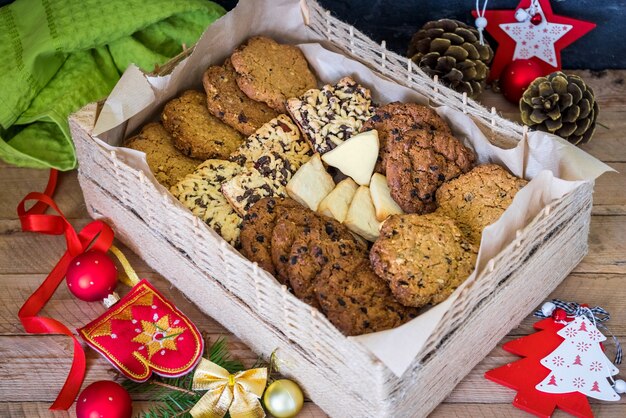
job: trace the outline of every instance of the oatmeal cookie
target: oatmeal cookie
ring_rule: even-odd
[[[406,307],[402,305],[394,298],[386,281],[377,276],[372,269],[368,260],[364,258],[355,264],[353,260],[344,258],[331,263],[327,263],[314,280],[314,292],[322,311],[339,330],[346,335],[359,335],[394,328],[417,316],[418,312],[416,308]]]
[[[315,152],[322,154],[329,151],[361,130],[363,123],[373,115],[374,109],[372,104],[370,91],[349,77],[345,77],[334,85],[326,85],[320,89],[313,89],[308,91],[300,97],[288,99],[287,109],[300,128]]]
[[[525,180],[514,176],[497,164],[484,164],[476,167],[467,173],[445,183],[437,190],[436,195],[438,208],[437,212],[445,215],[453,219],[468,238],[475,244],[479,244],[483,229],[497,220],[512,202],[516,193],[529,182]]]
[[[220,190],[223,183],[240,173],[243,168],[237,164],[228,161],[211,159],[204,162],[192,173],[188,175],[170,189],[171,193],[186,207],[190,209],[194,215],[200,218],[212,228],[228,242],[234,246],[238,246],[240,229],[242,218],[233,210]]]
[[[392,292],[397,300],[405,306],[420,307],[430,303],[436,303],[444,299],[470,275],[474,268],[477,252],[476,247],[464,237],[460,230],[451,219],[435,214],[422,215],[411,214],[407,215],[393,215],[384,222],[380,232],[380,236],[371,249],[370,260],[373,268],[377,275],[388,281]]]
[[[207,69],[203,76],[203,85],[207,95],[207,107],[212,114],[244,135],[250,136],[265,123],[278,116],[277,112],[264,103],[252,100],[241,91],[236,81],[236,72],[228,58],[222,66],[213,66]]]
[[[148,166],[154,175],[157,181],[167,188],[171,187],[187,175],[193,172],[198,165],[204,161],[183,155],[174,145],[173,139],[160,123],[149,123],[143,127],[139,134],[127,140],[123,146],[140,151],[145,153]]]
[[[435,192],[440,185],[470,170],[474,166],[475,156],[473,151],[465,146],[453,136],[443,132],[420,129],[412,129],[386,143],[388,152],[386,167],[387,181],[392,197],[405,212],[422,214],[431,212],[436,209]]]
[[[394,102],[377,108],[374,115],[364,123],[361,132],[363,132],[374,129],[378,131],[379,145],[379,155],[375,171],[385,175],[386,160],[388,153],[386,144],[394,137],[401,136],[405,132],[412,129],[423,129],[429,131],[438,131],[451,135],[452,133],[448,125],[432,108],[415,103],[406,103]]]
[[[246,44],[239,47],[231,56],[231,62],[237,74],[236,79],[239,88],[251,99],[265,103],[271,108],[281,113],[286,113],[285,103],[287,99],[300,96],[308,90],[316,87],[317,82],[316,78],[311,71],[303,54],[296,46],[280,44],[270,38],[259,36],[248,39]]]
[[[199,159],[220,158],[225,159],[240,146],[243,141],[243,136],[238,132],[208,112],[206,95],[202,92],[189,90],[166,104],[161,116],[162,123],[166,130],[172,135],[176,147],[186,155]]]

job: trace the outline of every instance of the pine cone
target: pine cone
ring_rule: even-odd
[[[595,100],[593,90],[579,77],[575,75],[567,75],[559,71],[544,77],[540,77],[534,80],[524,93],[520,103],[521,116],[523,123],[534,129],[558,135],[576,145],[588,142],[593,134],[595,129],[598,112],[598,106]]]
[[[466,92],[469,97],[475,98],[481,93],[485,85],[489,72],[489,65],[493,57],[493,51],[487,43],[481,45],[479,41],[479,34],[476,28],[456,20],[446,19],[428,22],[419,31],[415,33],[409,45],[408,56],[428,74],[432,76],[437,75],[444,84],[461,93]]]

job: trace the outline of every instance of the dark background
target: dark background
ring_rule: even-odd
[[[389,49],[404,55],[409,41],[413,33],[427,21],[443,18],[454,18],[472,24],[471,10],[475,5],[475,0],[317,0],[326,8],[342,20],[354,26],[378,42],[385,40]],[[555,13],[570,17],[593,22],[597,24],[596,28],[563,51],[562,56],[563,67],[569,69],[585,68],[598,70],[609,68],[626,68],[626,0],[552,0],[551,4]],[[488,9],[513,9],[519,4],[519,0],[489,0]],[[227,9],[234,7],[238,0],[214,0]],[[0,0],[0,5],[8,4],[13,0]],[[498,46],[490,38],[492,48]]]
[[[454,18],[473,25],[471,12],[476,0],[317,0],[320,4],[331,11],[333,15],[354,26],[378,42],[385,40],[389,49],[404,55],[411,35],[427,21],[445,18]],[[562,64],[565,69],[587,69],[626,68],[626,0],[551,0],[553,10],[556,14],[596,23],[597,27],[562,52]],[[487,9],[513,9],[519,4],[519,0],[489,0]],[[236,0],[219,0],[215,1],[228,9],[234,7]],[[496,43],[490,38],[490,43],[495,49]]]

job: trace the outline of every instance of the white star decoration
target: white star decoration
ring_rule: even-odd
[[[572,25],[549,23],[539,5],[537,12],[542,16],[542,22],[535,26],[529,20],[524,22],[514,23],[505,23],[499,25],[502,30],[516,42],[513,59],[528,59],[536,57],[555,67],[558,66],[554,44],[557,41],[573,28]]]

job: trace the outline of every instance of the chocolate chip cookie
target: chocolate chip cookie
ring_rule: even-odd
[[[149,123],[143,127],[139,134],[128,139],[123,146],[133,149],[144,152],[146,155],[147,164],[158,182],[169,189],[187,175],[193,172],[197,166],[203,162],[203,160],[192,158],[184,155],[174,146],[173,139],[160,123]]]
[[[225,159],[241,145],[244,137],[237,131],[224,123],[210,113],[207,108],[207,101],[205,93],[192,90],[184,92],[180,97],[174,99],[167,103],[162,113],[161,118],[163,125],[173,138],[176,147],[184,154],[192,157],[201,159],[218,158]]]
[[[322,311],[339,330],[346,335],[359,335],[394,328],[417,316],[418,309],[403,306],[395,300],[386,281],[377,276],[372,269],[368,260],[364,258],[355,264],[353,260],[344,258],[331,263],[327,263],[314,280],[314,292]]]
[[[254,262],[257,262],[260,267],[274,275],[276,274],[271,255],[271,242],[272,232],[276,223],[276,216],[285,209],[292,208],[299,208],[302,206],[291,199],[269,198],[265,198],[260,200],[252,206],[244,217],[241,228],[241,252],[245,257]]]
[[[366,257],[365,249],[353,239],[343,239],[333,240],[328,238],[323,231],[317,229],[308,234],[304,234],[294,240],[289,255],[287,270],[287,277],[294,294],[300,299],[313,306],[319,308],[318,300],[315,295],[313,282],[318,273],[323,269],[326,264],[333,263],[342,260],[347,260],[354,264]]]
[[[388,156],[386,162],[386,171],[387,181],[392,197],[405,212],[423,214],[436,210],[435,193],[440,185],[468,171],[473,167],[475,159],[474,152],[448,133],[423,129],[413,129],[397,136],[387,143]]]
[[[204,162],[192,173],[188,175],[169,190],[183,205],[191,210],[193,214],[201,219],[233,246],[237,246],[239,242],[240,226],[242,219],[232,208],[220,191],[222,183],[239,174],[243,168],[234,162],[212,159]]]
[[[210,112],[227,124],[246,136],[251,135],[265,123],[278,116],[277,112],[262,102],[252,100],[241,91],[236,81],[236,71],[228,58],[222,66],[213,66],[207,69],[203,76],[203,85],[207,95],[207,106]]]
[[[394,137],[400,136],[405,132],[412,129],[423,129],[429,131],[439,131],[448,134],[452,134],[450,129],[446,122],[430,107],[414,103],[406,103],[394,102],[377,108],[374,115],[364,123],[361,132],[363,132],[373,129],[377,130],[379,141],[379,155],[375,171],[384,174],[388,152],[386,144]]]
[[[317,81],[310,69],[304,55],[296,46],[280,44],[270,38],[259,36],[248,39],[246,44],[239,47],[231,56],[231,62],[237,74],[236,80],[239,87],[248,97],[256,101],[264,102],[271,108],[281,113],[286,113],[285,103],[287,99],[300,96],[308,90],[316,87]]]
[[[380,232],[380,236],[371,249],[370,256],[371,264],[376,274],[387,281],[395,298],[404,306],[420,307],[430,303],[437,303],[444,299],[470,275],[474,268],[477,253],[477,249],[461,232],[452,219],[435,214],[421,215],[410,214],[406,215],[393,215],[384,222]]]
[[[299,239],[309,239],[313,241],[338,242],[342,240],[354,242],[359,247],[364,249],[364,245],[354,237],[346,227],[335,220],[324,216],[319,215],[307,208],[302,207],[302,209],[291,208],[277,215],[276,224],[272,233],[271,248],[272,258],[279,280],[285,281],[289,281],[289,256],[295,241]]]
[[[484,164],[476,167],[469,172],[443,184],[436,192],[437,203],[439,207],[437,212],[454,219],[461,231],[474,243],[479,245],[483,229],[497,220],[512,202],[516,193],[529,182],[525,180],[514,176],[498,165],[494,164]]]

